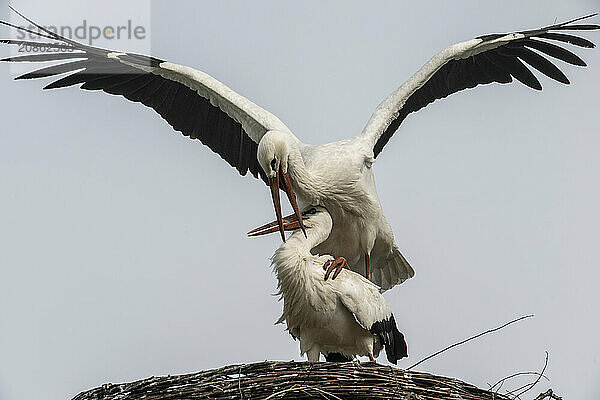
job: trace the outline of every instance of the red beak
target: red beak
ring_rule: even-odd
[[[286,242],[285,237],[283,224],[282,217],[280,200],[279,193],[279,172],[277,172],[273,178],[269,178],[269,184],[271,191],[272,198],[278,225],[278,226],[283,242]]]
[[[282,217],[279,193],[279,176],[281,175],[283,179],[283,183],[287,196],[294,211],[294,214],[286,217],[286,222],[295,222],[301,229],[306,237],[306,232],[291,183],[288,173],[282,173],[281,168],[280,168],[273,178],[269,178],[269,184],[277,220],[269,224],[264,225],[247,233],[251,236],[257,236],[273,232],[278,229],[281,235],[283,241],[285,242],[284,225],[284,220]],[[263,233],[256,234],[257,231],[275,226],[276,223],[277,229],[273,229]],[[291,217],[294,217],[293,221]]]
[[[289,201],[292,207],[300,228],[303,232],[306,238],[307,236],[306,231],[303,222],[302,216],[299,210],[297,203],[296,198],[288,173],[282,173],[283,180],[286,193]]]
[[[278,221],[274,221],[257,228],[247,233],[250,236],[260,236],[272,233],[280,230]],[[295,230],[301,228],[302,223],[302,219],[298,220],[295,214],[292,214],[283,218],[283,229],[286,231],[290,231]]]

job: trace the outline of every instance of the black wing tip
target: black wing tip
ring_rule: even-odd
[[[575,18],[571,20],[555,25],[554,24],[555,27],[558,26],[560,27],[568,25],[597,16],[598,14],[598,12],[590,14]]]
[[[397,361],[405,357],[408,357],[408,347],[403,334],[399,331],[393,313],[387,318],[383,319],[374,323],[369,330],[373,334],[378,336],[386,352],[386,357],[390,363],[397,364]]]
[[[389,361],[397,365],[397,361],[408,356],[408,346],[405,339],[404,335],[398,330],[396,321],[395,320],[393,314],[391,315],[393,342],[393,354],[386,354]]]
[[[69,86],[62,86],[57,84],[58,81],[54,81],[50,83],[42,88],[42,90],[50,90],[64,88]]]
[[[48,39],[57,40],[76,46],[85,46],[77,42],[60,35],[56,33],[51,31],[45,27],[37,23],[24,15],[13,7],[9,5],[9,8],[15,13],[23,19],[31,24],[46,34],[42,36],[41,32],[36,33],[40,36],[48,38]],[[19,30],[28,32],[32,33],[30,30],[7,23],[3,21],[0,21],[2,24],[13,27]]]
[[[600,29],[600,25],[596,24],[575,24],[573,25],[567,25],[562,27],[561,29],[564,30],[596,30]]]

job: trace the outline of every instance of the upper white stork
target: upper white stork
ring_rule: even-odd
[[[390,225],[384,215],[377,195],[372,168],[376,158],[407,115],[453,93],[482,84],[512,82],[513,78],[534,89],[541,90],[541,84],[524,62],[550,78],[568,84],[569,80],[546,56],[579,66],[587,65],[580,57],[555,43],[590,48],[595,45],[587,39],[563,32],[600,29],[600,25],[583,25],[574,23],[592,15],[534,30],[503,34],[490,34],[450,46],[437,54],[378,106],[360,135],[347,140],[321,145],[309,145],[301,143],[278,118],[203,72],[148,56],[112,51],[82,44],[56,34],[19,14],[40,31],[42,36],[55,42],[42,44],[45,48],[65,51],[12,57],[2,60],[12,62],[67,61],[20,76],[16,79],[42,78],[63,74],[67,75],[47,85],[45,89],[58,88],[81,84],[80,89],[99,90],[118,95],[153,108],[176,130],[191,138],[199,139],[244,175],[249,171],[256,177],[260,176],[270,184],[280,232],[284,239],[278,187],[285,189],[296,215],[300,214],[295,199],[296,193],[301,204],[319,204],[327,207],[334,221],[332,234],[314,251],[346,257],[352,269],[370,274],[370,265],[374,266],[371,279],[385,290],[413,276],[414,271],[398,250]],[[40,45],[40,42],[6,39],[2,43]],[[39,33],[1,21],[4,24],[24,32]]]
[[[301,215],[306,236],[300,231],[301,221],[292,217],[283,227],[287,230],[296,230],[287,241],[277,249],[272,259],[272,264],[278,279],[278,289],[284,303],[283,312],[277,323],[285,321],[289,332],[295,338],[299,339],[301,355],[306,354],[309,361],[314,362],[318,361],[321,353],[330,361],[352,360],[356,356],[368,356],[372,362],[384,347],[388,360],[396,365],[397,360],[407,356],[407,347],[403,334],[398,330],[393,314],[377,286],[359,274],[352,271],[336,271],[331,280],[328,272],[324,272],[325,267],[334,260],[331,255],[312,255],[311,250],[328,239],[333,227],[332,218],[326,209],[320,206],[308,206]],[[276,231],[278,227],[258,229],[255,235],[267,234]],[[344,265],[345,260],[339,257]]]

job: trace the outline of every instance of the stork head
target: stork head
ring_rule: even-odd
[[[326,208],[322,206],[316,206],[310,205],[302,210],[302,219],[307,230],[317,227],[317,226],[325,231],[330,232],[333,226],[333,222],[332,218],[330,214]]]
[[[296,144],[292,135],[286,132],[280,131],[268,131],[262,138],[259,143],[257,151],[257,158],[268,179],[268,183],[270,187],[279,230],[283,241],[285,242],[284,228],[279,195],[280,179],[282,182],[282,187],[285,191],[294,211],[294,214],[300,226],[306,236],[305,229],[297,203],[288,172],[288,166],[291,146],[295,146]]]
[[[257,158],[261,166],[268,178],[273,178],[280,171],[287,174],[289,154],[289,134],[281,131],[268,131],[262,138],[259,143],[257,151]]]
[[[327,209],[321,206],[314,206],[310,205],[304,208],[299,219],[296,214],[292,214],[283,218],[283,229],[289,231],[294,231],[305,227],[304,232],[306,236],[306,231],[310,232],[313,228],[318,227],[328,236],[333,226],[333,221]],[[278,221],[274,221],[248,232],[249,236],[260,236],[275,232],[279,230]]]

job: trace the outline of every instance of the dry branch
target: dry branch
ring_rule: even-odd
[[[558,396],[557,395],[553,393],[552,389],[548,389],[546,392],[542,393],[539,395],[533,400],[543,400],[547,398],[550,398],[556,400],[562,400],[562,397]]]
[[[422,359],[416,363],[406,369],[410,370],[424,362],[437,356],[453,348],[464,344],[480,337],[500,330],[512,324],[520,321],[525,319],[534,317],[534,315],[526,315],[510,321],[498,327],[484,331],[461,341],[448,346],[443,349],[436,352]]]
[[[233,365],[191,374],[176,376],[154,377],[131,383],[117,384],[108,384],[79,394],[73,400],[144,400],[245,399],[327,399],[331,400],[366,399],[398,399],[431,400],[457,399],[472,400],[509,400],[506,396],[476,387],[456,379],[394,368],[373,363],[363,364],[354,363],[262,362],[250,364]]]

